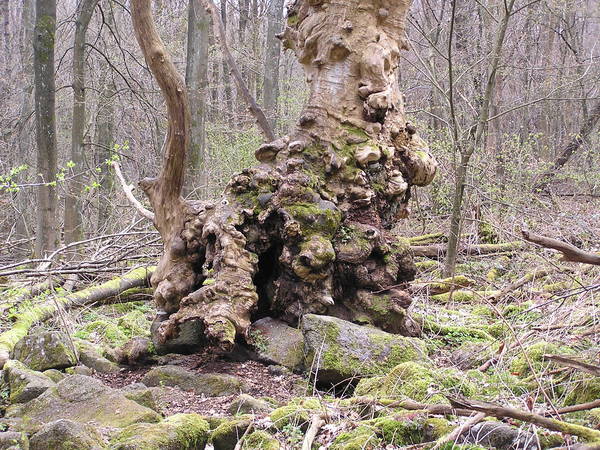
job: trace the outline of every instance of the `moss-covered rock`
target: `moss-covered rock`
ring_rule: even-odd
[[[110,448],[116,450],[200,450],[204,449],[209,437],[209,424],[200,416],[196,414],[178,414],[169,417],[159,423],[152,424],[144,423],[134,424],[125,428],[112,439]]]
[[[382,441],[377,435],[376,430],[374,427],[366,425],[360,425],[352,430],[341,433],[337,436],[329,448],[332,450],[372,450],[384,448]]]
[[[5,382],[9,388],[9,401],[13,404],[27,402],[41,395],[49,388],[55,386],[55,382],[41,372],[34,371],[28,368],[22,363],[16,360],[10,360],[4,365],[3,376]]]
[[[59,332],[39,332],[27,336],[20,340],[16,345],[13,352],[13,359],[17,359],[33,370],[42,371],[49,369],[62,369],[73,366],[77,364],[79,355],[68,336]]]
[[[492,345],[488,342],[478,342],[468,341],[462,343],[457,349],[452,352],[450,359],[457,368],[464,370],[475,368],[479,366],[491,358],[494,355],[497,345]]]
[[[101,435],[96,429],[89,425],[64,419],[60,419],[55,421],[47,423],[34,435],[30,438],[30,450],[100,450],[106,447],[103,439]]]
[[[169,398],[169,393],[164,388],[158,387],[147,387],[141,383],[136,383],[126,386],[121,389],[125,397],[141,405],[151,409],[159,413],[161,413],[165,404],[165,398]]]
[[[7,431],[9,432],[0,432],[0,450],[29,450],[29,439],[25,433],[15,432]]]
[[[276,409],[270,413],[270,418],[275,428],[281,430],[287,426],[291,425],[306,429],[310,421],[311,414],[319,410],[323,407],[317,398],[299,398],[293,400],[286,405]]]
[[[269,362],[284,366],[292,370],[298,370],[302,368],[304,352],[303,349],[303,338],[302,333],[299,329],[290,327],[286,323],[267,317],[252,324],[249,334],[249,342],[257,353],[260,359]]]
[[[434,370],[414,362],[407,362],[398,365],[386,375],[362,380],[356,385],[355,395],[360,396],[366,395],[381,398],[408,398],[418,402],[437,403],[448,403],[443,394],[450,394],[459,393],[468,397],[473,396],[477,390],[475,384],[464,376],[462,372],[449,368]]]
[[[179,366],[169,365],[157,367],[149,371],[141,380],[148,387],[165,386],[177,387],[181,389],[194,391],[196,394],[210,396],[219,396],[237,394],[247,389],[240,377],[230,375],[216,374],[201,374],[184,368]]]
[[[424,344],[421,340],[390,334],[374,328],[358,325],[333,317],[308,314],[303,317],[302,324],[302,331],[304,336],[305,356],[305,367],[315,371],[318,381],[328,383],[334,383],[372,375],[384,374],[400,363],[408,361],[428,361]]]
[[[242,437],[252,422],[252,418],[249,416],[243,416],[222,422],[211,434],[210,440],[215,450],[233,450],[238,442]]]
[[[246,436],[243,440],[242,450],[279,450],[281,446],[278,440],[265,431],[256,431]]]
[[[53,387],[49,388],[40,396],[22,405],[9,407],[6,412],[6,417],[14,420],[19,431],[35,432],[48,422],[61,419],[67,419],[77,422],[93,424],[102,427],[121,428],[138,422],[158,422],[161,418],[156,412],[142,406],[127,398],[120,392],[104,385],[96,379],[81,375],[74,375],[66,378]]]
[[[56,383],[60,382],[62,380],[66,377],[66,374],[56,369],[48,369],[48,370],[41,372],[49,378]]]

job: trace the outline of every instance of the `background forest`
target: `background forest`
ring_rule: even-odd
[[[437,160],[437,175],[427,187],[405,185],[399,198],[388,192],[390,178],[368,178],[378,197],[408,202],[409,216],[380,229],[390,245],[381,254],[359,239],[351,216],[324,239],[334,253],[357,258],[332,267],[341,272],[369,266],[412,273],[378,289],[364,285],[324,295],[327,315],[299,313],[290,320],[272,306],[274,279],[285,283],[284,239],[270,229],[285,228],[277,220],[262,229],[249,219],[245,230],[276,242],[257,251],[249,285],[256,298],[247,334],[232,329],[232,355],[198,345],[186,356],[158,348],[154,326],[164,307],[148,281],[161,257],[169,260],[170,244],[148,218],[158,210],[136,183],[164,168],[169,120],[165,99],[139,45],[132,22],[133,0],[0,0],[0,337],[0,450],[5,435],[24,432],[37,450],[57,431],[47,421],[58,401],[72,422],[101,421],[96,430],[73,431],[87,436],[75,448],[203,448],[228,449],[328,448],[339,450],[394,448],[516,448],[592,448],[600,442],[600,269],[600,2],[593,0],[413,0],[406,22],[406,51],[401,52],[397,74],[408,121],[405,130]],[[219,202],[216,209],[239,208],[249,217],[264,210],[260,194],[250,208],[229,191],[241,170],[267,161],[297,142],[270,143],[248,104],[247,92],[262,110],[276,138],[296,135],[311,88],[301,64],[278,33],[297,26],[293,12],[300,4],[321,5],[318,0],[214,0],[225,35],[217,34],[209,11],[197,0],[155,0],[151,2],[157,30],[187,87],[191,112],[190,141],[183,194],[186,199]],[[77,399],[56,397],[61,387],[102,400],[104,395],[123,403],[104,414],[104,405],[82,406],[100,413],[81,420]],[[342,296],[372,304],[368,315],[347,317],[332,314]],[[27,355],[43,354],[59,333],[65,362],[52,366]],[[291,272],[290,296],[309,297],[308,270]],[[206,292],[220,275],[205,263],[189,286]],[[56,5],[56,30],[36,18],[36,12],[52,10]],[[376,160],[359,168],[370,176],[383,168]],[[535,235],[556,239],[570,246],[558,248]],[[283,206],[305,214],[306,203]],[[324,150],[300,149],[302,159]],[[338,176],[328,166],[322,178]],[[399,294],[400,307],[388,300]],[[132,423],[122,422],[121,407]],[[377,154],[386,163],[394,157]]]

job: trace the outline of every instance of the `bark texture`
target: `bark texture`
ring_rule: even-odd
[[[252,321],[267,314],[294,323],[306,313],[329,314],[360,323],[369,323],[392,332],[411,334],[416,331],[405,312],[412,299],[402,287],[416,274],[408,241],[389,232],[394,222],[407,215],[411,187],[431,183],[437,167],[425,143],[406,120],[396,74],[404,41],[404,22],[410,1],[360,0],[329,1],[301,0],[290,6],[287,25],[282,36],[285,47],[293,50],[304,67],[310,87],[310,98],[294,134],[260,146],[255,153],[260,164],[231,178],[220,202],[168,202],[170,228],[162,222],[168,217],[156,207],[156,193],[147,189],[156,214],[156,223],[165,241],[165,254],[152,278],[157,306],[162,312],[155,338],[164,342],[177,335],[180,324],[194,319],[204,324],[205,337],[225,350],[231,348],[236,338],[244,338]],[[172,92],[161,83],[162,72],[153,63],[157,52],[150,44],[148,22],[140,23],[140,15],[149,5],[147,0],[133,0],[134,27],[147,60],[168,102]],[[172,128],[178,122],[169,109]],[[165,161],[176,158],[172,153]]]
[[[56,24],[56,1],[36,0],[36,19],[34,35],[34,75],[35,97],[36,138],[37,148],[37,172],[40,176],[40,184],[37,189],[37,219],[35,252],[37,256],[43,256],[47,251],[55,248],[57,239],[56,207],[57,203],[56,187],[54,183],[57,171],[55,97],[54,55]]]

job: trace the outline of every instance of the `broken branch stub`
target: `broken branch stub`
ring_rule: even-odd
[[[251,321],[269,315],[295,324],[306,313],[327,314],[405,334],[417,332],[405,313],[411,301],[405,285],[416,275],[408,240],[391,234],[393,222],[407,216],[412,186],[429,184],[437,168],[426,144],[406,121],[402,97],[397,84],[400,51],[404,46],[404,24],[409,5],[407,0],[330,1],[300,0],[291,5],[282,39],[286,48],[294,50],[307,75],[311,95],[293,134],[261,146],[256,153],[259,164],[232,177],[218,203],[178,201],[166,206],[171,227],[162,226],[161,214],[156,214],[157,225],[165,241],[165,253],[152,280],[157,306],[165,312],[154,336],[161,343],[176,337],[180,326],[187,321],[199,321],[207,338],[227,350],[237,337],[246,337]],[[141,4],[149,9],[149,1],[134,0],[133,16],[138,15]],[[138,41],[148,33],[134,20]],[[160,190],[166,179],[161,177],[153,189]],[[173,93],[160,85],[166,98]]]

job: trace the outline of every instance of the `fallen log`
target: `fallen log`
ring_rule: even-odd
[[[551,419],[542,415],[531,412],[520,410],[514,408],[506,407],[492,403],[476,401],[460,397],[447,397],[453,407],[460,409],[481,412],[497,418],[510,418],[534,424],[550,430],[572,435],[580,437],[588,443],[600,444],[600,431],[583,426],[569,423],[555,419]]]
[[[431,295],[443,294],[455,289],[470,287],[476,285],[476,281],[469,278],[463,275],[456,275],[456,276],[440,280],[420,281],[416,280],[411,284],[411,288],[421,289],[423,286],[427,287]]]
[[[562,260],[569,262],[576,262],[596,265],[600,265],[600,254],[585,251],[578,248],[571,244],[552,238],[532,233],[526,230],[522,230],[523,239],[546,248],[557,250],[563,254]]]
[[[497,253],[510,252],[522,249],[524,246],[523,242],[519,241],[515,241],[511,242],[508,242],[496,244],[487,244],[469,245],[459,249],[458,254],[467,256],[474,255],[494,254]],[[432,258],[440,258],[446,256],[447,246],[444,244],[433,244],[431,245],[419,245],[411,246],[411,250],[414,256],[422,256]]]
[[[149,285],[149,279],[155,268],[151,267],[142,267],[133,270],[122,276],[113,279],[98,286],[92,286],[81,291],[52,298],[39,305],[35,305],[17,313],[17,318],[11,329],[0,334],[0,370],[10,357],[10,353],[18,341],[27,335],[30,329],[35,323],[46,321],[60,310],[66,310],[99,302],[102,303],[123,294],[132,289]],[[140,292],[133,291],[134,295]]]

